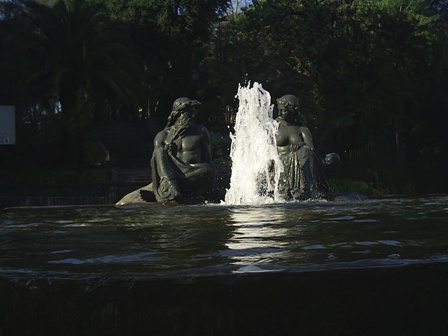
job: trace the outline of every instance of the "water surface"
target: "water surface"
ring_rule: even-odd
[[[394,265],[448,260],[448,196],[434,196],[417,198],[405,197],[339,202],[320,201],[252,206],[203,205],[191,206],[172,206],[154,205],[142,207],[117,208],[112,206],[84,207],[25,208],[9,209],[0,213],[0,275],[53,276],[67,277],[102,276],[120,277],[135,276],[158,276],[194,274],[222,274],[238,272],[266,272]]]

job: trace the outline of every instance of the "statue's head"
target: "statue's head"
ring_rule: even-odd
[[[277,99],[277,105],[281,116],[284,116],[285,112],[290,113],[292,118],[295,119],[299,120],[301,119],[300,110],[300,104],[299,100],[296,96],[289,94],[287,94]]]
[[[296,96],[288,94],[277,99],[277,103],[279,106],[281,105],[287,108],[293,109],[297,109],[298,111],[300,104],[299,100]]]
[[[172,110],[175,111],[183,111],[195,106],[200,105],[200,102],[196,100],[193,100],[189,98],[185,97],[180,97],[182,98],[179,98],[174,101]]]
[[[181,98],[176,99],[173,104],[172,110],[168,118],[167,126],[169,126],[173,125],[180,115],[185,112],[190,111],[194,111],[194,110],[200,103],[199,101],[190,99],[190,98],[185,97],[181,97]]]

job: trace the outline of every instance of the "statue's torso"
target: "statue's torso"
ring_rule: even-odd
[[[194,127],[190,127],[182,136],[174,140],[177,147],[177,152],[176,156],[183,161],[190,164],[203,162],[203,157],[202,153],[203,147],[204,135],[202,129],[196,125]]]
[[[289,145],[303,145],[304,141],[302,134],[302,127],[294,125],[289,125],[281,123],[278,130],[276,134],[276,138],[277,146],[279,153],[289,153],[291,146]]]
[[[177,157],[183,161],[187,163],[198,163],[202,162],[201,148],[202,144],[202,135],[187,135],[181,139],[177,139],[173,142],[175,142],[177,146]]]

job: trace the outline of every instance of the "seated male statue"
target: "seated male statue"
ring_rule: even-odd
[[[168,119],[166,128],[157,134],[154,141],[154,150],[151,162],[153,185],[153,191],[158,201],[176,200],[180,201],[187,197],[199,196],[216,189],[216,173],[211,154],[208,131],[204,126],[194,123],[196,107],[200,104],[198,101],[183,97],[175,100],[172,111]]]
[[[324,169],[325,169],[339,162],[339,156],[335,153],[326,154],[325,158],[321,158],[315,150],[310,130],[304,124],[299,107],[299,99],[292,95],[285,95],[277,100],[279,115],[276,120],[280,123],[276,136],[277,148],[280,159],[283,165],[283,171],[280,176],[279,187],[280,195],[287,200],[300,200],[322,198],[326,197],[330,189]]]
[[[165,128],[157,134],[154,140],[154,151],[151,159],[152,183],[145,187],[125,196],[117,205],[155,201],[159,202],[176,201],[180,203],[198,200],[205,200],[217,191],[216,171],[212,158],[208,132],[205,127],[194,122],[196,107],[201,104],[197,101],[182,97],[175,100]]]

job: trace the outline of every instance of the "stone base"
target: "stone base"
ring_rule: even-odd
[[[131,192],[126,195],[115,204],[118,206],[120,206],[132,204],[145,204],[157,202],[154,194],[152,190],[152,183],[150,183],[150,184],[139,189],[135,190]]]
[[[152,183],[139,189],[135,190],[131,192],[126,195],[115,204],[117,206],[124,206],[143,205],[147,204],[151,205],[158,204],[170,205],[191,204],[202,204],[206,202],[209,203],[220,203],[224,198],[225,194],[225,190],[222,188],[220,193],[213,195],[206,194],[202,196],[199,196],[186,198],[180,203],[176,200],[157,202],[156,198],[152,190]]]
[[[93,335],[279,335],[432,335],[448,335],[448,263],[434,263],[394,267],[298,272],[232,274],[228,275],[165,277],[151,278],[140,277],[118,278],[51,279],[46,278],[0,277],[0,335]]]

